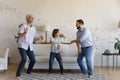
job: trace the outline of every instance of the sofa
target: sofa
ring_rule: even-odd
[[[2,70],[6,71],[8,68],[8,60],[9,48],[0,48],[0,70]]]
[[[61,51],[63,52],[60,53],[62,57],[63,61],[63,65],[64,69],[80,69],[77,63],[77,56],[78,54],[76,44],[61,44]],[[49,62],[50,48],[51,45],[49,44],[34,44],[34,54],[35,52],[36,63],[33,69],[48,69],[49,67]],[[53,65],[53,69],[59,69],[59,65],[57,61],[56,62],[56,58]],[[93,49],[92,61],[93,65],[92,65],[94,68],[94,56],[95,52]],[[25,65],[25,69],[29,68],[28,67],[29,61],[29,58]],[[86,63],[85,59],[84,58],[84,63]]]

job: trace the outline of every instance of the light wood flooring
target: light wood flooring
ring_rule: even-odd
[[[104,68],[99,67],[95,67],[94,69],[94,73],[97,74],[106,74],[108,76],[108,80],[120,80],[120,68],[115,69],[109,68],[109,69],[104,67]],[[0,80],[14,80],[16,71],[18,65],[16,64],[9,64],[9,68],[8,69],[5,73],[2,71],[0,71]],[[24,71],[23,73],[25,73]],[[40,72],[40,71],[39,70],[39,72]],[[46,73],[47,73],[47,72],[46,71]]]

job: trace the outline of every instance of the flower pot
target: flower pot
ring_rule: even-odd
[[[61,42],[64,42],[65,39],[63,38],[61,38]]]

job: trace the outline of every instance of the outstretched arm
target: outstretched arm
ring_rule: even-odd
[[[43,40],[43,37],[41,36],[33,39],[36,41],[37,40]]]
[[[80,40],[78,39],[76,40],[72,40],[71,43],[80,43]]]

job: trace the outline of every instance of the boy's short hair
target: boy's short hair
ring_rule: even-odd
[[[54,29],[52,33],[52,37],[56,37],[55,36],[59,31],[59,29]]]

